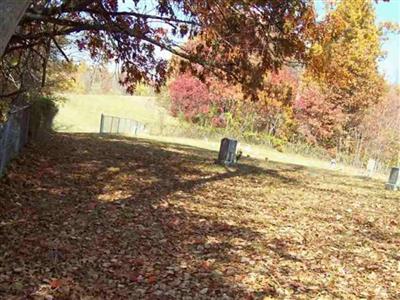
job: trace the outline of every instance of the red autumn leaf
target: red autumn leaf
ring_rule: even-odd
[[[178,218],[175,218],[172,222],[171,220],[171,224],[175,226],[178,225],[179,225],[180,221]]]
[[[136,272],[131,272],[133,273],[128,274],[128,276],[127,276],[130,281],[135,282],[139,282],[143,279],[140,274]]]
[[[61,285],[61,280],[59,279],[55,279],[51,281],[50,286],[52,289],[56,289],[60,287]]]
[[[157,276],[153,275],[151,277],[150,275],[147,279],[147,283],[152,284],[156,282],[157,280]]]
[[[209,261],[203,261],[201,264],[201,268],[205,270],[209,270],[211,265]]]

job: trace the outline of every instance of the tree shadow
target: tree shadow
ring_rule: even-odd
[[[0,183],[0,237],[2,242],[0,247],[1,270],[0,297],[31,297],[32,293],[49,293],[60,299],[87,297],[110,299],[166,299],[237,298],[274,296],[275,291],[267,286],[265,290],[249,291],[242,282],[247,262],[243,258],[263,241],[260,233],[243,224],[230,223],[210,209],[196,209],[208,199],[226,191],[219,190],[223,181],[225,190],[238,179],[245,178],[251,180],[261,174],[269,180],[259,184],[296,184],[295,179],[286,177],[279,172],[244,162],[231,169],[214,164],[216,152],[192,147],[162,143],[140,139],[108,137],[86,134],[57,134],[45,145],[33,145],[12,167],[9,174]],[[243,213],[238,209],[234,214]]]

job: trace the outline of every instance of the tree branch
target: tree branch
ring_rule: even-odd
[[[0,95],[0,98],[8,98],[16,96],[25,92],[27,91],[25,89],[21,89],[7,94],[4,94]]]
[[[21,35],[15,35],[14,39],[26,40],[27,39],[36,39],[50,35],[54,37],[57,36],[64,36],[72,33],[76,33],[84,31],[94,31],[98,32],[103,31],[111,34],[122,33],[134,38],[145,41],[184,59],[201,65],[207,67],[215,68],[228,74],[238,81],[240,80],[236,75],[227,69],[222,65],[215,62],[207,62],[195,56],[182,52],[178,51],[170,45],[169,45],[140,33],[140,34],[129,28],[122,28],[115,23],[106,25],[102,24],[78,22],[64,19],[58,19],[30,13],[26,13],[26,18],[34,20],[39,20],[58,25],[70,27],[64,30],[53,32],[40,32],[35,34]]]
[[[56,47],[66,60],[67,62],[71,62],[70,61],[68,57],[62,49],[54,37],[51,37],[51,38],[54,43],[54,44]]]

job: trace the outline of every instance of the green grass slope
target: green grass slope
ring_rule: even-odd
[[[133,119],[146,124],[155,126],[166,125],[174,125],[178,122],[166,113],[162,107],[158,106],[154,98],[150,97],[132,96],[106,95],[88,95],[64,94],[66,100],[59,104],[59,112],[54,121],[54,127],[56,131],[65,132],[99,132],[100,116],[102,114],[115,116]]]
[[[141,136],[154,140],[192,146],[215,151],[219,150],[219,140],[206,138],[202,139],[194,137],[183,136],[181,130],[184,125],[177,119],[170,116],[166,110],[157,104],[156,100],[152,97],[107,95],[87,95],[65,94],[66,101],[59,104],[59,111],[54,122],[54,130],[61,132],[99,132],[100,118],[101,113],[116,116],[133,119],[146,124],[150,131],[149,134],[141,134]],[[329,161],[290,153],[282,153],[262,145],[248,145],[239,140],[239,147],[243,152],[245,157],[246,155],[263,160],[266,158],[273,161],[285,163],[290,163],[299,165],[324,169],[330,169],[330,165]],[[366,171],[340,164],[334,169],[341,173],[350,174],[365,175]],[[383,177],[379,174],[379,178],[387,179],[387,173]]]

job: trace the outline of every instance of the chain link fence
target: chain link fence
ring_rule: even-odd
[[[0,177],[4,174],[6,167],[10,161],[12,159],[21,151],[22,147],[26,144],[28,140],[29,128],[30,110],[30,106],[26,106],[18,108],[14,108],[9,114],[7,121],[3,123],[0,123]]]
[[[108,116],[101,113],[100,128],[100,134],[117,134],[132,135],[136,135],[141,133],[145,133],[147,130],[146,125],[135,120],[126,118],[122,118],[114,116]]]

